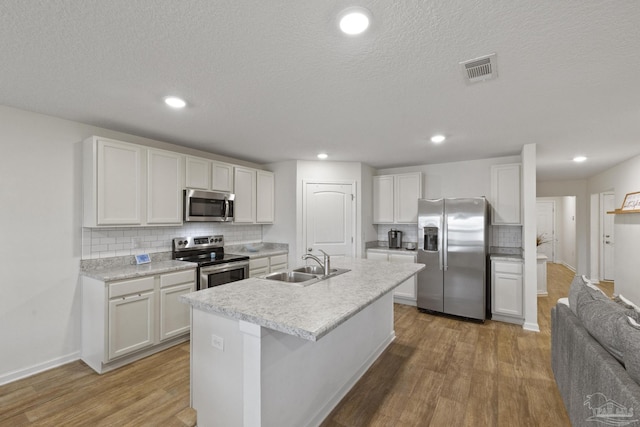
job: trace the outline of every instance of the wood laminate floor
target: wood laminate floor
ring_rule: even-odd
[[[483,325],[419,313],[414,307],[395,305],[396,339],[323,423],[322,427],[390,426],[570,426],[569,422],[550,367],[550,309],[560,297],[566,296],[574,273],[559,264],[548,264],[548,297],[538,297],[538,306],[540,333],[523,331],[519,326],[489,321]],[[0,426],[194,426],[197,414],[189,407],[189,344],[185,343],[106,374],[98,375],[79,361],[0,387]]]
[[[538,319],[541,333],[524,331],[520,326],[488,321],[484,324],[476,324],[443,317],[419,313],[412,307],[396,305],[395,318],[396,339],[324,422],[321,427],[392,426],[438,427],[445,426],[571,426],[555,383],[550,363],[550,310],[559,297],[566,297],[574,273],[565,267],[557,264],[548,264],[548,296],[538,297]]]

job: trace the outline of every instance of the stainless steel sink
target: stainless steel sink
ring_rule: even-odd
[[[318,279],[318,276],[311,274],[301,272],[297,271],[290,271],[288,272],[278,272],[269,274],[265,276],[265,279],[284,282],[295,283],[300,283]]]
[[[307,265],[309,266],[305,266],[297,268],[292,270],[294,272],[298,272],[311,274],[318,275],[324,275],[323,267],[322,267],[318,265]],[[338,270],[336,269],[332,269],[331,268],[330,273],[336,272]]]
[[[323,270],[321,266],[305,266],[289,271],[272,273],[264,276],[265,279],[270,280],[288,283],[297,284],[301,286],[305,286],[333,277],[351,271],[348,269],[340,269],[338,268],[330,270],[330,274],[327,276],[322,276]],[[317,272],[317,274],[312,274],[312,272]]]
[[[332,277],[351,271],[348,269],[332,268],[327,276],[323,276],[323,269],[321,266],[311,265],[300,267],[292,270],[292,272],[298,272],[302,273],[315,274],[321,276],[320,278],[323,279]]]

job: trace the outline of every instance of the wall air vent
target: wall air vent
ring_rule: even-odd
[[[494,53],[489,55],[466,61],[460,62],[465,81],[468,84],[474,83],[497,78],[497,61],[496,54]]]

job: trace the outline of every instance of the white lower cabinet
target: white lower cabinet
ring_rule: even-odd
[[[281,254],[279,255],[267,256],[255,258],[251,258],[249,262],[249,277],[257,277],[265,275],[269,273],[287,270],[288,266],[288,254]]]
[[[417,300],[416,275],[396,287],[394,291],[394,302],[404,304],[416,306],[417,304]],[[413,253],[405,254],[398,251],[392,251],[386,252],[367,250],[366,255],[367,259],[386,261],[394,263],[416,263],[416,255]]]
[[[518,324],[523,324],[523,290],[522,267],[522,261],[518,260],[491,260],[492,287],[491,291],[492,297],[492,320],[495,320]]]
[[[178,299],[180,295],[195,291],[196,269],[194,269],[118,281],[107,282],[83,276],[82,301],[82,360],[97,372],[102,373],[126,364],[188,339],[190,328],[190,310],[188,304],[182,304]]]
[[[160,326],[159,330],[160,334],[159,339],[162,341],[190,332],[190,311],[185,309],[185,305],[178,300],[180,296],[194,291],[194,282],[165,287],[160,289]]]
[[[108,356],[109,360],[134,352],[154,344],[155,294],[152,290],[148,292],[110,299],[108,315],[109,319],[108,350]]]

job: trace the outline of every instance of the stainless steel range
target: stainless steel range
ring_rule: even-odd
[[[249,256],[224,253],[224,239],[222,235],[213,235],[211,236],[185,237],[174,238],[172,242],[172,258],[176,260],[193,262],[198,264],[198,290],[209,288],[249,278]]]

